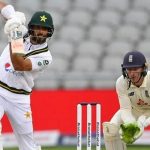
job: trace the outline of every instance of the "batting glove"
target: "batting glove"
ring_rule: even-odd
[[[11,5],[6,5],[3,9],[2,7],[1,13],[4,18],[8,20],[7,21],[4,27],[4,33],[6,34],[10,34],[10,32],[14,30],[20,26],[21,25],[25,25],[26,19],[25,15],[24,14],[24,13],[16,11],[15,10],[13,6]]]
[[[21,23],[24,25],[25,25],[26,19],[25,14],[21,12],[15,11],[14,7],[11,5],[6,5],[3,9],[2,7],[1,13],[3,17],[7,20],[11,19],[15,17],[19,19],[20,19]]]
[[[17,28],[21,25],[21,20],[15,17],[14,17],[11,19],[7,20],[7,21],[4,27],[4,33],[8,35],[9,35],[11,31],[15,30]]]
[[[7,19],[7,20],[12,18],[15,14],[15,10],[13,6],[11,5],[6,5],[6,6],[2,8],[1,13],[4,18]]]
[[[14,15],[14,17],[18,18],[19,19],[20,19],[22,25],[25,25],[26,21],[26,18],[24,13],[17,11],[16,11]]]
[[[18,28],[19,31],[21,31],[23,36],[25,36],[27,34],[28,30],[25,25],[20,25]]]

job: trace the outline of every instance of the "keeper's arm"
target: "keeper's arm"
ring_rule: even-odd
[[[25,60],[24,55],[17,53],[12,53],[11,44],[12,43],[9,44],[10,50],[10,55],[11,59],[14,69],[14,70],[19,71],[31,71],[32,69],[32,65],[31,60],[27,58]]]
[[[131,111],[132,109],[131,103],[127,93],[126,90],[127,88],[125,83],[124,80],[120,79],[118,79],[116,83],[116,90],[118,97],[120,106],[121,114],[121,118],[124,123],[134,122],[136,121],[134,116],[133,116]]]

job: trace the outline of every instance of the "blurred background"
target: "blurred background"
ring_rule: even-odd
[[[53,57],[53,61],[49,68],[35,81],[35,85],[32,97],[32,102],[35,132],[37,131],[37,139],[40,144],[55,145],[60,144],[75,145],[76,127],[76,106],[79,102],[86,101],[88,102],[95,101],[102,105],[102,121],[108,121],[119,107],[116,93],[115,92],[115,84],[116,80],[121,74],[121,66],[123,57],[126,52],[133,50],[138,50],[144,53],[149,63],[150,55],[150,0],[8,0],[8,3],[14,5],[15,9],[19,11],[24,12],[27,18],[27,24],[34,12],[40,10],[48,11],[52,15],[55,29],[53,37],[48,41],[50,50]],[[4,24],[4,20],[1,19],[0,28],[0,47],[1,53],[7,42],[7,37],[5,37],[3,29]],[[3,132],[7,134],[7,139],[8,141],[8,133],[12,132],[7,120],[4,118],[4,123]],[[142,144],[144,140],[146,144],[150,144],[147,142],[148,136],[142,141],[137,142],[137,144]],[[83,129],[84,134],[86,130],[86,125]],[[48,142],[43,141],[46,136]],[[9,137],[11,142],[13,137]],[[94,126],[92,130],[96,130]],[[44,131],[39,135],[40,131]],[[52,134],[52,138],[48,136]],[[9,146],[7,142],[5,146]]]

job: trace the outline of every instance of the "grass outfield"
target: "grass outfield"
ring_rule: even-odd
[[[42,150],[76,150],[76,147],[71,147],[67,146],[69,147],[51,147],[47,148],[49,147],[45,148],[42,148]],[[128,146],[128,150],[150,150],[150,146]],[[11,149],[13,148],[5,149],[7,148],[5,148],[4,150],[19,150],[16,148]],[[84,150],[86,150],[85,146],[83,149]],[[102,148],[102,150],[105,150],[105,148]],[[94,150],[95,150],[95,148],[91,149]]]

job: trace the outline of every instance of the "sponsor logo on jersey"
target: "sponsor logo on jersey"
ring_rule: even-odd
[[[12,69],[10,63],[6,63],[5,66],[5,71],[9,73],[13,73],[11,74],[18,76],[23,76],[23,73],[21,72],[16,71]]]
[[[142,106],[148,105],[148,103],[141,99],[139,99],[137,103],[137,105]]]
[[[5,70],[8,71],[11,69],[11,65],[8,63],[6,63],[5,66]]]
[[[134,92],[130,92],[129,94],[128,92],[128,96],[134,96]]]

